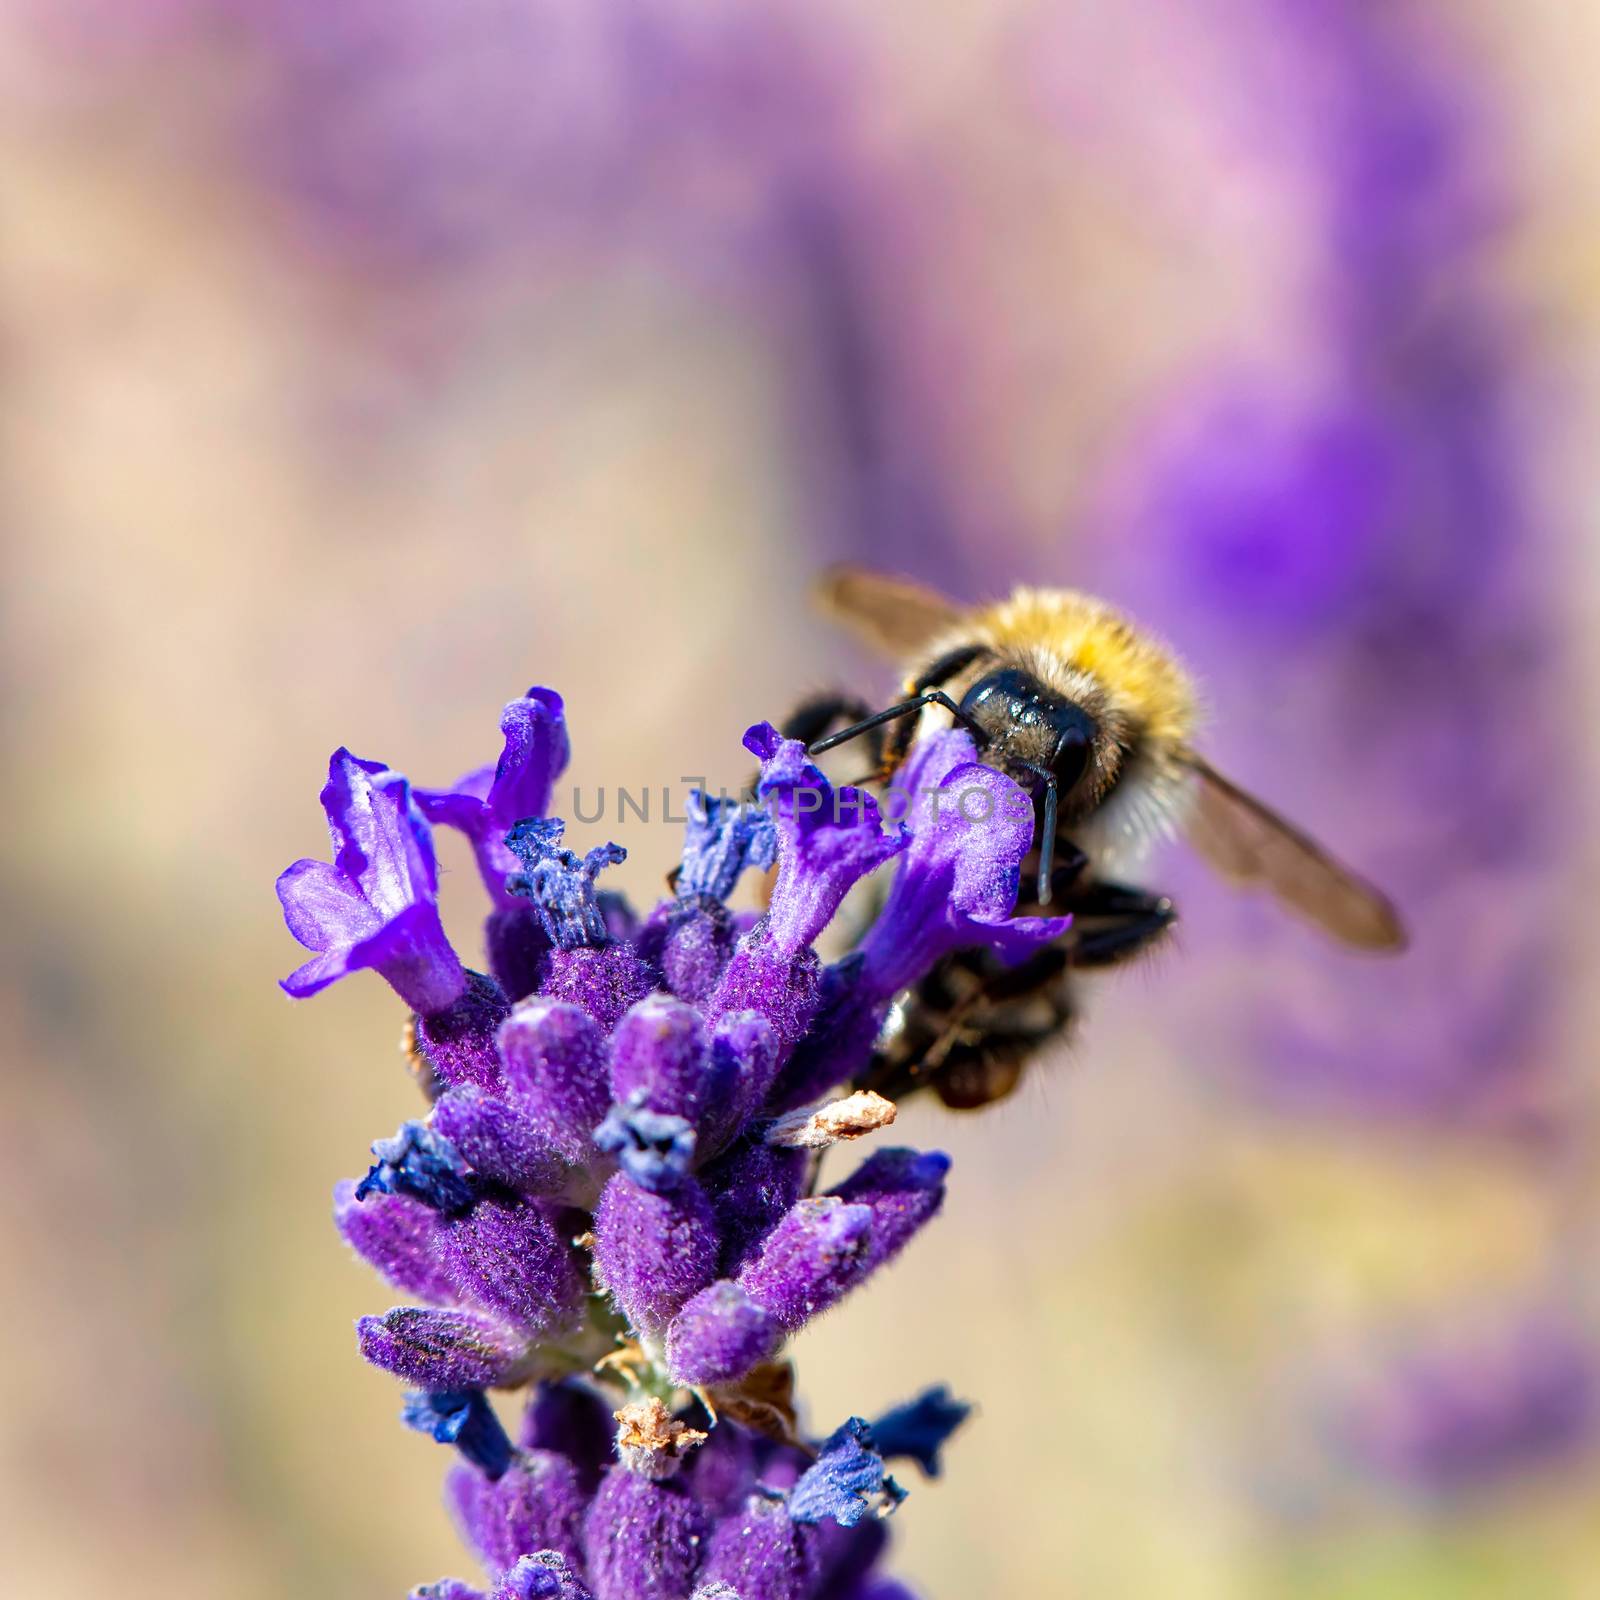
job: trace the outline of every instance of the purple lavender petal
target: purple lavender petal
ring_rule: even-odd
[[[525,1451],[510,1459],[508,1448],[508,1469],[496,1480],[468,1467],[457,1467],[447,1483],[447,1497],[463,1540],[491,1574],[500,1575],[512,1569],[521,1557],[540,1551],[555,1551],[576,1566],[581,1566],[580,1530],[588,1499],[572,1463],[551,1451]]]
[[[944,1181],[950,1166],[949,1157],[941,1152],[919,1152],[901,1147],[876,1151],[847,1179],[829,1192],[841,1201],[868,1206],[873,1216],[868,1251],[870,1270],[876,1270],[895,1256],[940,1209],[945,1195]]]
[[[553,1193],[560,1189],[570,1169],[566,1161],[540,1130],[533,1118],[511,1101],[486,1094],[472,1087],[450,1091],[436,1103],[429,1121],[434,1131],[447,1139],[473,1173],[527,1193]]]
[[[505,743],[497,767],[474,769],[445,790],[417,790],[417,804],[430,823],[454,827],[466,834],[472,844],[484,884],[498,909],[516,904],[505,888],[506,877],[517,870],[518,862],[503,841],[508,830],[520,820],[545,816],[554,783],[566,766],[570,752],[561,699],[553,690],[535,687],[503,709],[500,724]]]
[[[526,1352],[525,1341],[497,1322],[473,1312],[450,1309],[400,1307],[380,1317],[366,1316],[356,1322],[361,1353],[368,1361],[427,1391],[494,1387],[514,1371]]]
[[[437,1258],[436,1241],[439,1227],[437,1213],[419,1202],[397,1194],[371,1194],[358,1202],[354,1181],[342,1181],[334,1191],[334,1214],[339,1231],[353,1249],[400,1291],[435,1304],[453,1302],[454,1289]]]
[[[937,1478],[941,1471],[939,1452],[950,1436],[970,1415],[971,1405],[954,1400],[947,1386],[942,1385],[929,1389],[911,1401],[885,1412],[870,1424],[870,1433],[874,1448],[887,1461],[903,1457],[915,1461],[928,1478]]]
[[[446,1578],[433,1583],[422,1585],[410,1592],[409,1600],[487,1600],[483,1592],[461,1580]]]
[[[479,973],[468,973],[466,990],[449,1006],[417,1019],[414,1046],[444,1085],[474,1085],[492,1092],[502,1087],[497,1039],[498,1030],[510,1012],[508,1002],[495,981]]]
[[[585,1519],[584,1536],[587,1564],[596,1600],[680,1600],[691,1592],[708,1530],[704,1512],[681,1484],[674,1480],[656,1481],[628,1471],[618,1464],[607,1473]]]
[[[828,1438],[815,1464],[802,1475],[788,1498],[788,1515],[798,1522],[815,1523],[829,1519],[846,1528],[854,1526],[870,1513],[882,1516],[905,1498],[905,1491],[887,1474],[883,1459],[872,1449],[869,1431],[864,1419],[850,1418]]]
[[[483,1198],[465,1215],[451,1223],[440,1236],[440,1259],[460,1294],[517,1326],[532,1341],[569,1328],[581,1310],[585,1289],[571,1250],[544,1206],[532,1201]]]
[[[703,897],[716,902],[726,902],[747,867],[770,868],[778,857],[778,834],[771,815],[765,808],[724,797],[712,797],[697,789],[691,792],[681,861],[674,885],[676,893],[682,898]]]
[[[912,837],[883,908],[861,946],[863,988],[879,1001],[888,1001],[953,949],[975,946],[992,948],[1007,962],[1016,962],[1061,935],[1070,924],[1070,917],[1013,917],[1020,879],[1020,864],[1032,846],[1035,827],[1032,799],[1008,777],[976,762],[973,742],[965,730],[953,729],[921,740],[896,777],[892,791],[904,801]]]
[[[598,1275],[636,1330],[650,1334],[660,1332],[684,1303],[715,1278],[720,1245],[711,1206],[699,1184],[687,1178],[669,1193],[652,1194],[619,1172],[607,1183],[594,1213],[594,1257]]]
[[[745,1502],[742,1509],[722,1520],[713,1532],[702,1579],[728,1583],[743,1600],[809,1600],[819,1579],[818,1562],[810,1531],[792,1518],[781,1500],[753,1494]]]
[[[851,1205],[832,1196],[801,1200],[776,1226],[738,1280],[750,1299],[769,1313],[789,1332],[797,1331],[810,1318],[829,1308],[865,1277],[873,1265],[873,1210],[867,1205]]]
[[[358,1203],[374,1195],[403,1195],[445,1216],[465,1211],[473,1204],[474,1192],[466,1177],[466,1168],[453,1144],[423,1123],[406,1122],[394,1138],[376,1141],[371,1148],[378,1160],[353,1190]]]
[[[380,763],[360,760],[342,748],[331,757],[328,782],[321,793],[334,849],[333,865],[306,860],[295,863],[278,879],[278,893],[291,933],[319,955],[282,982],[286,991],[298,998],[310,995],[354,970],[375,969],[420,1014],[448,1006],[465,987],[465,974],[442,929],[437,910],[437,880],[430,827],[414,803],[407,780]]]
[[[784,1341],[785,1329],[776,1317],[755,1302],[737,1282],[721,1279],[688,1300],[669,1326],[666,1341],[667,1367],[675,1382],[684,1385],[704,1385],[734,1381],[774,1355]]]
[[[512,1445],[481,1389],[454,1391],[416,1391],[406,1395],[401,1419],[407,1427],[429,1434],[436,1442],[454,1444],[472,1467],[470,1475],[481,1482],[500,1478],[512,1464]]]
[[[629,1105],[614,1107],[594,1133],[595,1148],[616,1158],[624,1174],[641,1187],[656,1193],[665,1193],[678,1186],[691,1170],[697,1142],[695,1131],[685,1118],[653,1111],[642,1105],[642,1090]]]
[[[533,901],[548,937],[561,950],[603,946],[612,940],[596,898],[596,878],[601,870],[626,860],[626,850],[612,842],[591,850],[582,858],[559,845],[566,826],[560,818],[531,818],[518,821],[505,836],[505,846],[522,866],[507,879],[507,892]]]
[[[607,1112],[609,1095],[603,1038],[591,1017],[578,1006],[538,997],[518,1005],[499,1032],[504,1077],[517,1103],[535,1127],[566,1160],[578,1165],[590,1157],[592,1132]]]
[[[553,1551],[542,1551],[523,1557],[495,1588],[490,1600],[595,1600],[593,1596],[563,1556]]]
[[[780,842],[778,874],[768,912],[767,934],[776,950],[792,959],[816,940],[852,886],[907,847],[903,828],[885,834],[876,801],[864,791],[847,786],[835,790],[820,770],[807,759],[802,743],[783,739],[770,724],[758,724],[746,732],[744,746],[763,761],[758,793],[773,809]]]

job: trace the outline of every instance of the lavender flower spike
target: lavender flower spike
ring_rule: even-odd
[[[318,955],[281,982],[293,998],[307,997],[355,970],[375,969],[415,1011],[424,1015],[444,1009],[459,997],[467,985],[466,973],[444,934],[437,906],[437,872],[430,827],[415,802],[407,779],[378,762],[358,759],[342,748],[334,753],[321,799],[328,818],[334,853],[332,864],[304,858],[290,866],[277,880],[277,890],[291,934]]]
[[[568,763],[570,752],[562,698],[553,690],[536,686],[505,706],[499,724],[505,743],[497,764],[474,769],[445,789],[417,789],[415,798],[430,823],[457,828],[470,839],[485,886],[498,909],[513,908],[517,903],[504,887],[507,876],[517,871],[518,862],[503,840],[517,821],[545,817],[554,785]]]
[[[446,1494],[463,1536],[489,1573],[486,1592],[447,1579],[431,1592],[439,1600],[682,1600],[697,1593],[749,1600],[863,1600],[882,1541],[872,1518],[900,1497],[882,1458],[907,1453],[928,1468],[962,1409],[939,1395],[885,1416],[881,1441],[853,1420],[811,1461],[778,1358],[786,1339],[891,1259],[940,1208],[948,1159],[937,1153],[881,1150],[828,1193],[816,1194],[823,1147],[894,1120],[891,1104],[863,1094],[790,1117],[800,1076],[833,1083],[851,1075],[857,1022],[875,1026],[887,985],[913,979],[953,939],[1029,946],[1060,923],[1015,930],[1008,912],[1032,820],[954,835],[948,818],[915,808],[910,827],[888,828],[867,796],[829,787],[798,746],[764,727],[751,731],[776,819],[751,806],[710,806],[689,839],[675,892],[644,918],[596,893],[595,876],[622,853],[607,845],[582,857],[561,847],[560,819],[518,815],[503,848],[521,862],[487,928],[497,980],[464,972],[438,934],[449,982],[407,998],[430,1009],[411,1030],[413,1064],[432,1107],[377,1145],[367,1177],[336,1190],[336,1223],[358,1253],[416,1301],[357,1324],[363,1356],[407,1382],[406,1423],[458,1452]],[[358,898],[363,915],[436,916],[427,825],[398,775],[347,759],[332,799],[337,860],[290,870],[291,927],[297,882]],[[487,826],[497,806],[540,808],[566,749],[557,700],[533,695],[507,711],[507,752],[488,786],[472,778],[431,804],[499,863]],[[903,860],[890,911],[933,921],[824,969],[811,945],[855,882],[897,855]],[[770,914],[752,923],[724,899],[746,865],[768,863],[777,849],[780,871]],[[934,781],[1008,784],[946,741]],[[515,1443],[484,1391],[535,1386]],[[520,941],[515,981],[494,949]]]

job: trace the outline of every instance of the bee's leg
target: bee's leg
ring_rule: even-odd
[[[1116,883],[1092,882],[1074,890],[1067,903],[1075,922],[1068,944],[1069,964],[1075,968],[1112,966],[1135,955],[1164,935],[1178,917],[1170,899]]]

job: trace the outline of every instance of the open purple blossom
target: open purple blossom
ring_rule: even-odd
[[[416,804],[408,780],[379,762],[360,760],[342,748],[331,757],[328,781],[321,794],[335,853],[332,863],[303,858],[278,878],[277,891],[289,929],[302,944],[319,954],[282,981],[285,991],[297,998],[309,996],[353,971],[376,970],[416,1012],[440,1011],[460,995],[466,983],[464,969],[444,934],[437,906],[437,872],[430,827]]]
[[[504,708],[499,725],[505,742],[497,764],[476,768],[445,789],[418,789],[414,798],[429,823],[454,827],[469,838],[486,888],[497,904],[510,909],[517,904],[505,887],[506,877],[517,870],[518,858],[506,847],[505,836],[520,820],[545,816],[556,781],[566,768],[570,752],[562,698],[552,690],[536,686]]]
[[[827,1146],[892,1121],[894,1107],[878,1098],[865,1122],[853,1099],[795,1111],[850,1079],[895,991],[963,941],[1018,954],[1065,923],[1011,916],[1033,823],[1025,794],[974,760],[965,736],[942,736],[913,751],[912,772],[935,793],[910,799],[907,822],[887,825],[870,795],[829,786],[798,745],[761,725],[745,741],[763,760],[759,804],[705,801],[691,821],[673,895],[644,919],[595,884],[621,848],[565,849],[562,820],[539,815],[567,749],[558,698],[538,690],[506,709],[506,749],[492,781],[476,774],[428,805],[472,837],[481,863],[507,866],[503,891],[492,882],[487,934],[495,976],[469,972],[416,998],[410,1049],[430,1109],[375,1146],[366,1178],[337,1187],[335,1217],[345,1241],[409,1301],[357,1323],[362,1355],[408,1384],[407,1425],[459,1451],[450,1504],[492,1582],[485,1595],[588,1594],[596,1600],[730,1588],[743,1599],[865,1594],[877,1547],[861,1545],[845,1567],[839,1539],[901,1498],[882,1458],[906,1454],[935,1471],[938,1447],[965,1409],[935,1395],[884,1416],[881,1448],[858,1419],[832,1436],[813,1464],[792,1414],[766,1397],[786,1340],[877,1274],[939,1213],[950,1162],[941,1154],[883,1147],[825,1190],[817,1174]],[[883,913],[893,924],[829,967],[811,947],[857,882],[898,857]],[[427,824],[398,774],[354,762],[346,770],[389,805],[382,814],[400,844],[427,842]],[[566,1375],[588,1371],[608,1390],[621,1428],[598,1441]],[[726,905],[744,870],[777,864],[770,912],[753,920]],[[513,1444],[486,1395],[533,1384],[530,1422]],[[372,894],[402,882],[435,918],[431,847],[411,877],[382,877]],[[368,867],[335,834],[335,867],[359,886]],[[990,801],[985,818],[963,814],[958,785]],[[765,1440],[745,1431],[748,1418],[765,1418]]]

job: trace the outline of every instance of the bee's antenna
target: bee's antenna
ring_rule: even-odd
[[[930,689],[814,742],[807,747],[807,755],[818,755],[892,720],[917,712],[929,704],[938,704],[950,712],[957,722],[973,735],[981,750],[989,741],[989,733],[941,689]]]

